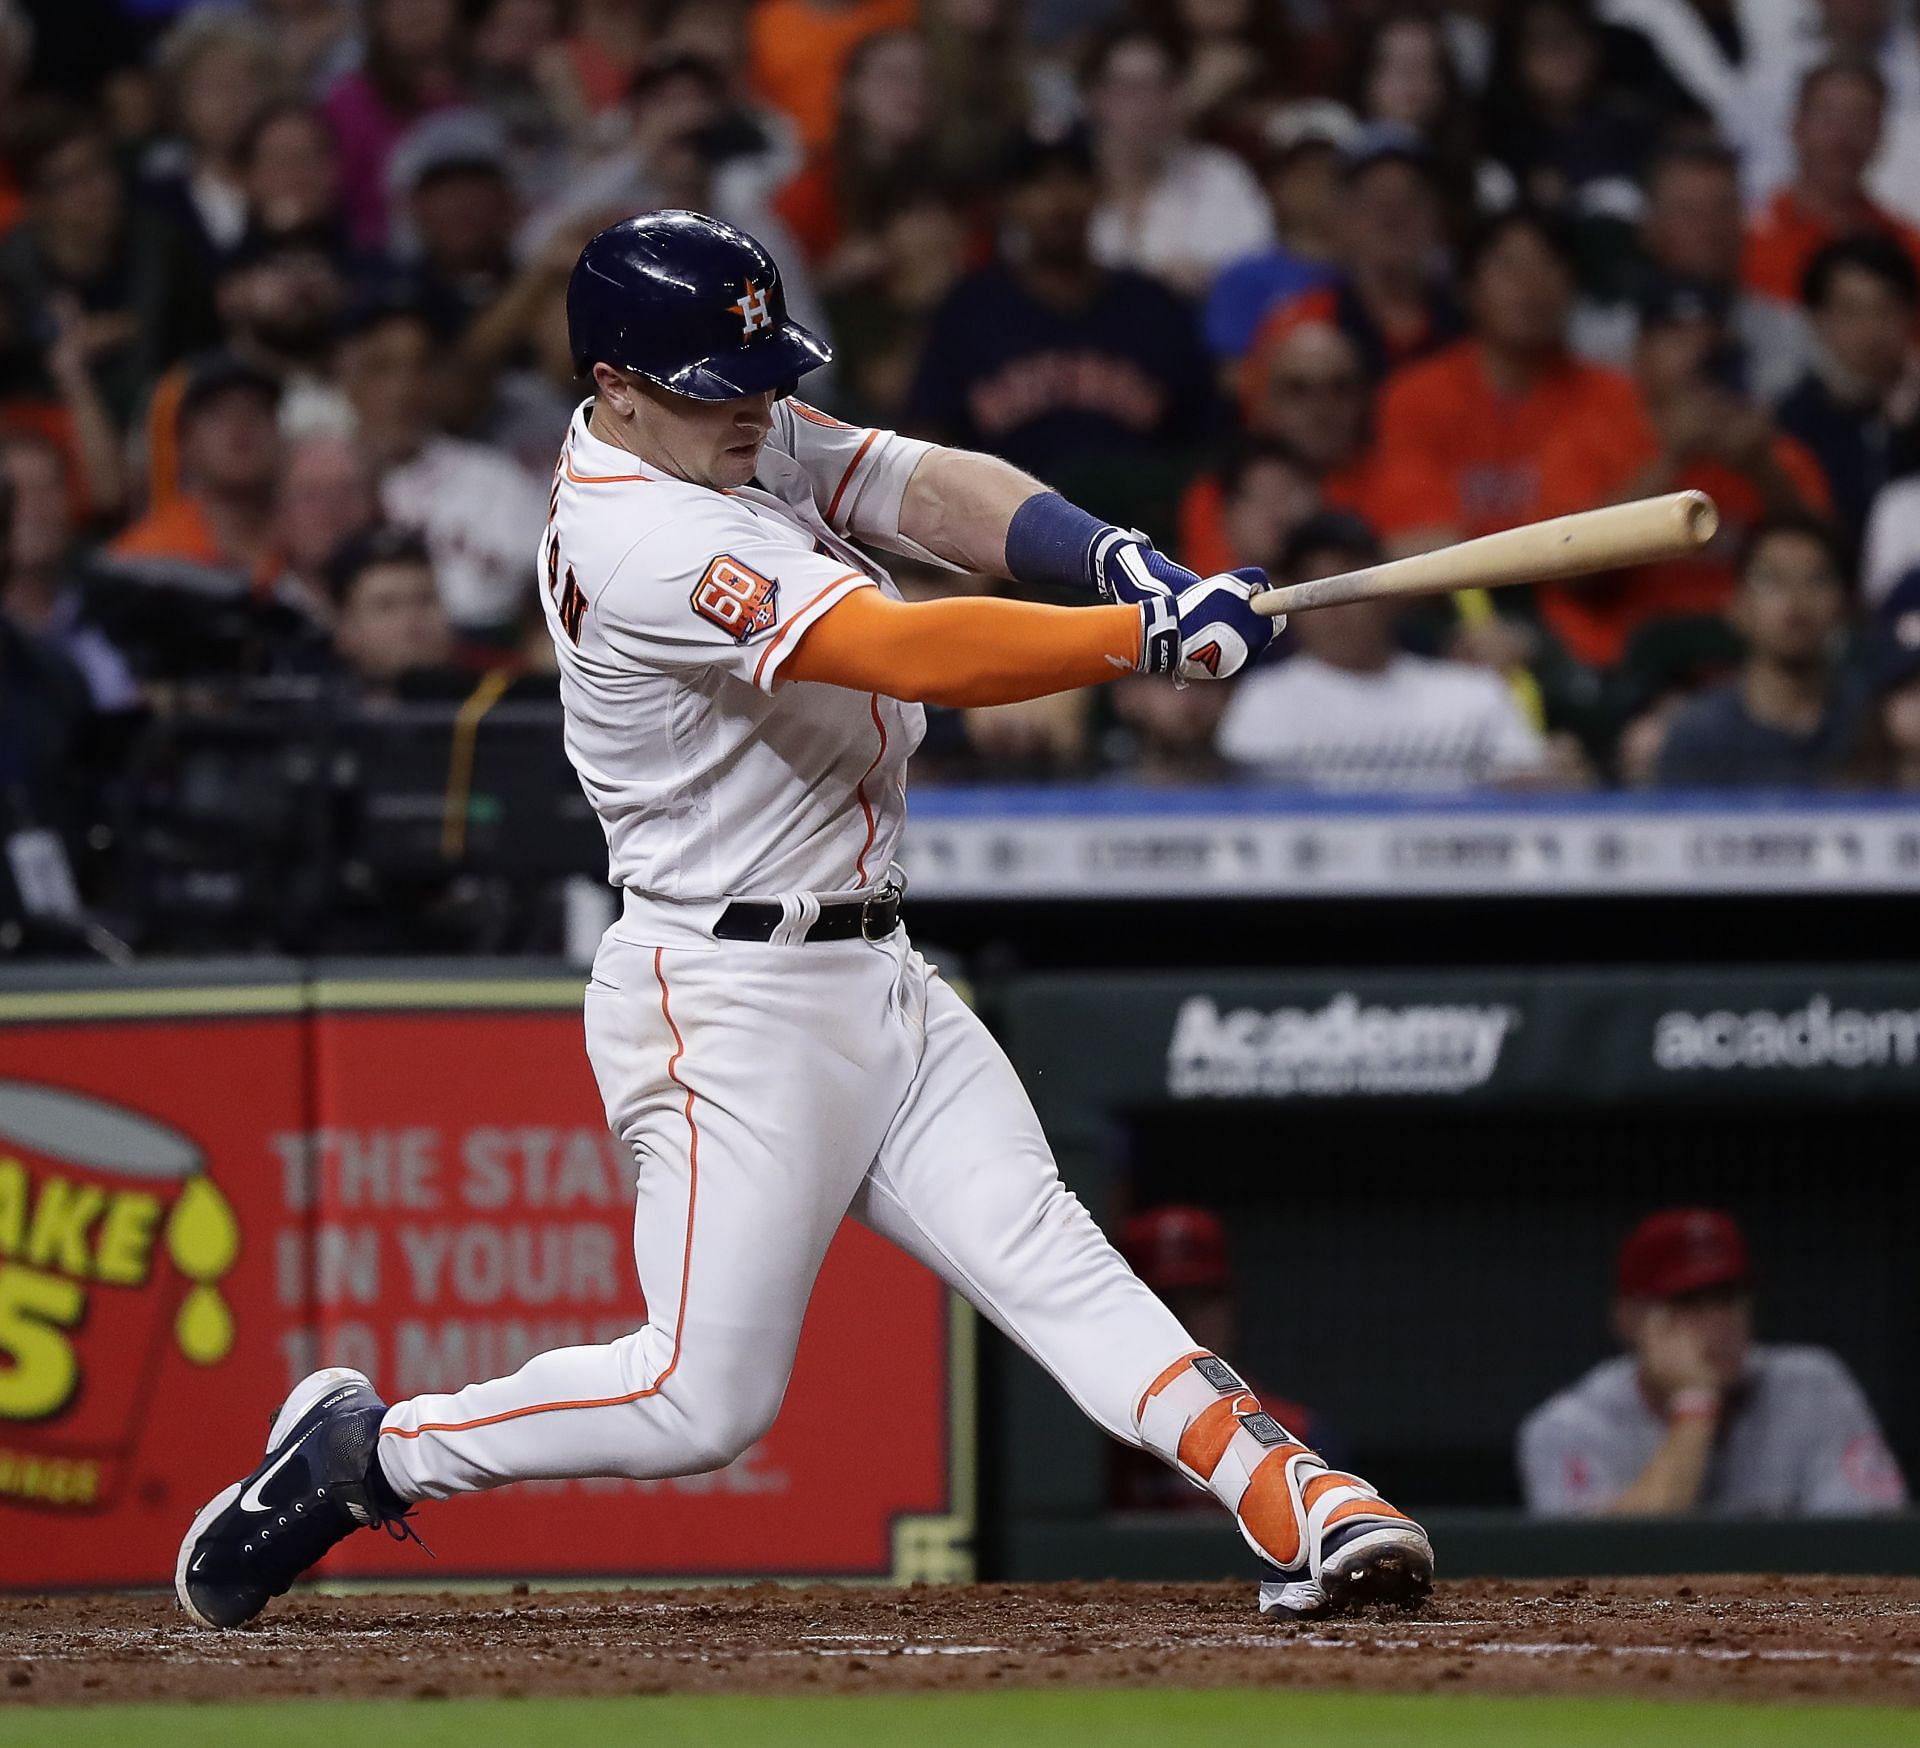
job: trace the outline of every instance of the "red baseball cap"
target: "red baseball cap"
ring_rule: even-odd
[[[1217,1215],[1206,1209],[1188,1205],[1166,1205],[1131,1216],[1123,1228],[1119,1247],[1143,1282],[1157,1291],[1227,1287],[1232,1280],[1224,1225]]]
[[[1751,1281],[1751,1264],[1746,1240],[1734,1219],[1722,1210],[1695,1207],[1662,1210],[1646,1217],[1630,1234],[1622,1246],[1617,1261],[1616,1288],[1620,1297],[1671,1298],[1712,1287],[1745,1285]]]

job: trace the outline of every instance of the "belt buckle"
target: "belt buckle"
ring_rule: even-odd
[[[886,939],[897,925],[899,901],[903,890],[890,877],[861,903],[861,935],[866,942],[875,943]],[[879,927],[881,910],[890,912],[883,925]]]

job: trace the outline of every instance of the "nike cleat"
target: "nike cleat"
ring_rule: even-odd
[[[360,1371],[332,1367],[311,1374],[294,1389],[274,1419],[264,1462],[245,1480],[226,1487],[198,1513],[179,1550],[174,1584],[180,1605],[197,1623],[212,1628],[232,1628],[250,1620],[349,1534],[362,1527],[383,1527],[398,1538],[419,1539],[403,1520],[408,1508],[394,1495],[377,1466],[376,1446],[386,1406]]]

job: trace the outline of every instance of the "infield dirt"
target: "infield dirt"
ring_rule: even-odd
[[[878,1588],[748,1586],[710,1589],[462,1594],[299,1595],[276,1604],[250,1628],[221,1635],[194,1627],[161,1595],[0,1597],[0,1705],[151,1700],[226,1701],[292,1696],[378,1697],[476,1695],[903,1691],[997,1686],[1152,1687],[1262,1686],[1412,1692],[1469,1691],[1848,1701],[1920,1705],[1920,1580],[1719,1578],[1443,1583],[1421,1612],[1300,1626],[1269,1626],[1254,1611],[1251,1585],[1080,1584]]]

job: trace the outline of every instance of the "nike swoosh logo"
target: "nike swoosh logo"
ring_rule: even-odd
[[[264,1487],[273,1477],[299,1450],[320,1427],[316,1424],[291,1445],[261,1474],[243,1492],[238,1502],[241,1509],[250,1513],[266,1512],[273,1509],[262,1501],[261,1494]]]

